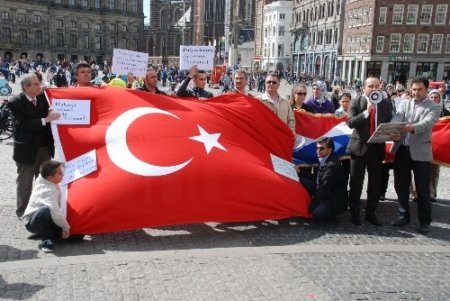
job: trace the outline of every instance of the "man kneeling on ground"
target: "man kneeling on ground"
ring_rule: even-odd
[[[309,210],[314,220],[321,221],[333,221],[336,217],[347,209],[348,203],[347,185],[345,181],[345,173],[340,161],[334,154],[335,145],[332,139],[327,137],[322,137],[317,142],[317,154],[320,164],[315,181],[315,185],[316,189],[312,191],[312,201]]]

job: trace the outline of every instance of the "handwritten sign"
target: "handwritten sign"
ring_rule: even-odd
[[[114,49],[113,52],[112,69],[112,73],[123,75],[125,75],[130,72],[132,72],[134,76],[145,77],[148,65],[148,53],[145,53],[128,50],[122,49]]]
[[[272,154],[271,153],[271,158],[274,170],[276,172],[295,181],[299,182],[299,178],[294,166],[294,164],[279,157]]]
[[[192,65],[197,65],[199,70],[212,70],[214,65],[214,52],[215,54],[214,46],[180,46],[180,69],[185,70],[189,69]]]
[[[52,108],[61,114],[60,119],[52,122],[58,124],[90,124],[90,100],[80,100],[58,99],[54,99],[52,102]]]
[[[96,150],[93,150],[69,161],[65,163],[64,176],[61,184],[66,185],[93,172],[97,170]]]

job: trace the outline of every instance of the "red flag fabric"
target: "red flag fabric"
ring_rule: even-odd
[[[433,128],[432,137],[433,158],[433,162],[441,165],[450,166],[450,117],[444,117],[440,118]]]
[[[144,92],[110,87],[100,88],[50,89],[46,92],[51,103],[54,99],[90,100],[90,125],[58,125],[53,129],[58,148],[67,162],[94,149],[97,155],[97,171],[67,185],[67,216],[73,234],[100,233],[155,226],[213,221],[221,222],[236,221],[248,221],[284,218],[294,216],[308,216],[309,196],[303,186],[296,181],[274,171],[271,154],[291,162],[294,136],[287,126],[262,104],[251,98],[236,94],[223,95],[206,102],[176,99]]]

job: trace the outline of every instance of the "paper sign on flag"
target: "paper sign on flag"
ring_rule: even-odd
[[[139,52],[122,49],[113,49],[112,73],[116,74],[125,75],[130,72],[132,72],[134,76],[145,77],[148,66],[148,53]]]
[[[62,182],[63,186],[64,185],[68,184],[89,174],[97,170],[96,150],[95,149],[91,151],[69,161],[65,163],[64,174]]]
[[[294,166],[295,165],[290,162],[285,160],[275,155],[271,154],[271,158],[274,170],[276,172],[295,181],[299,181],[299,178]]]
[[[91,100],[76,100],[60,99],[56,99],[52,101],[52,108],[61,114],[61,116],[58,120],[52,121],[56,124],[90,124],[90,108]]]
[[[198,65],[197,66],[199,70],[212,70],[214,65],[214,55],[215,51],[214,46],[180,46],[180,70],[187,70],[194,65]]]

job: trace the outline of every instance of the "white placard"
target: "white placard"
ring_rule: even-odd
[[[188,70],[192,65],[197,65],[198,69],[208,71],[213,70],[214,62],[214,58],[215,46],[180,46],[180,70]]]
[[[96,150],[95,149],[91,151],[69,161],[65,163],[64,174],[62,184],[65,185],[85,176],[97,170]]]
[[[84,100],[54,99],[52,102],[52,108],[61,114],[60,118],[51,123],[58,124],[90,124],[90,100]]]
[[[299,178],[297,172],[296,172],[294,164],[279,157],[275,155],[271,154],[271,158],[274,170],[276,172],[295,181],[299,182]]]
[[[148,66],[148,53],[138,52],[129,50],[121,49],[114,49],[113,52],[112,69],[112,73],[123,75],[125,75],[130,72],[132,72],[134,76],[141,77],[145,77]]]

